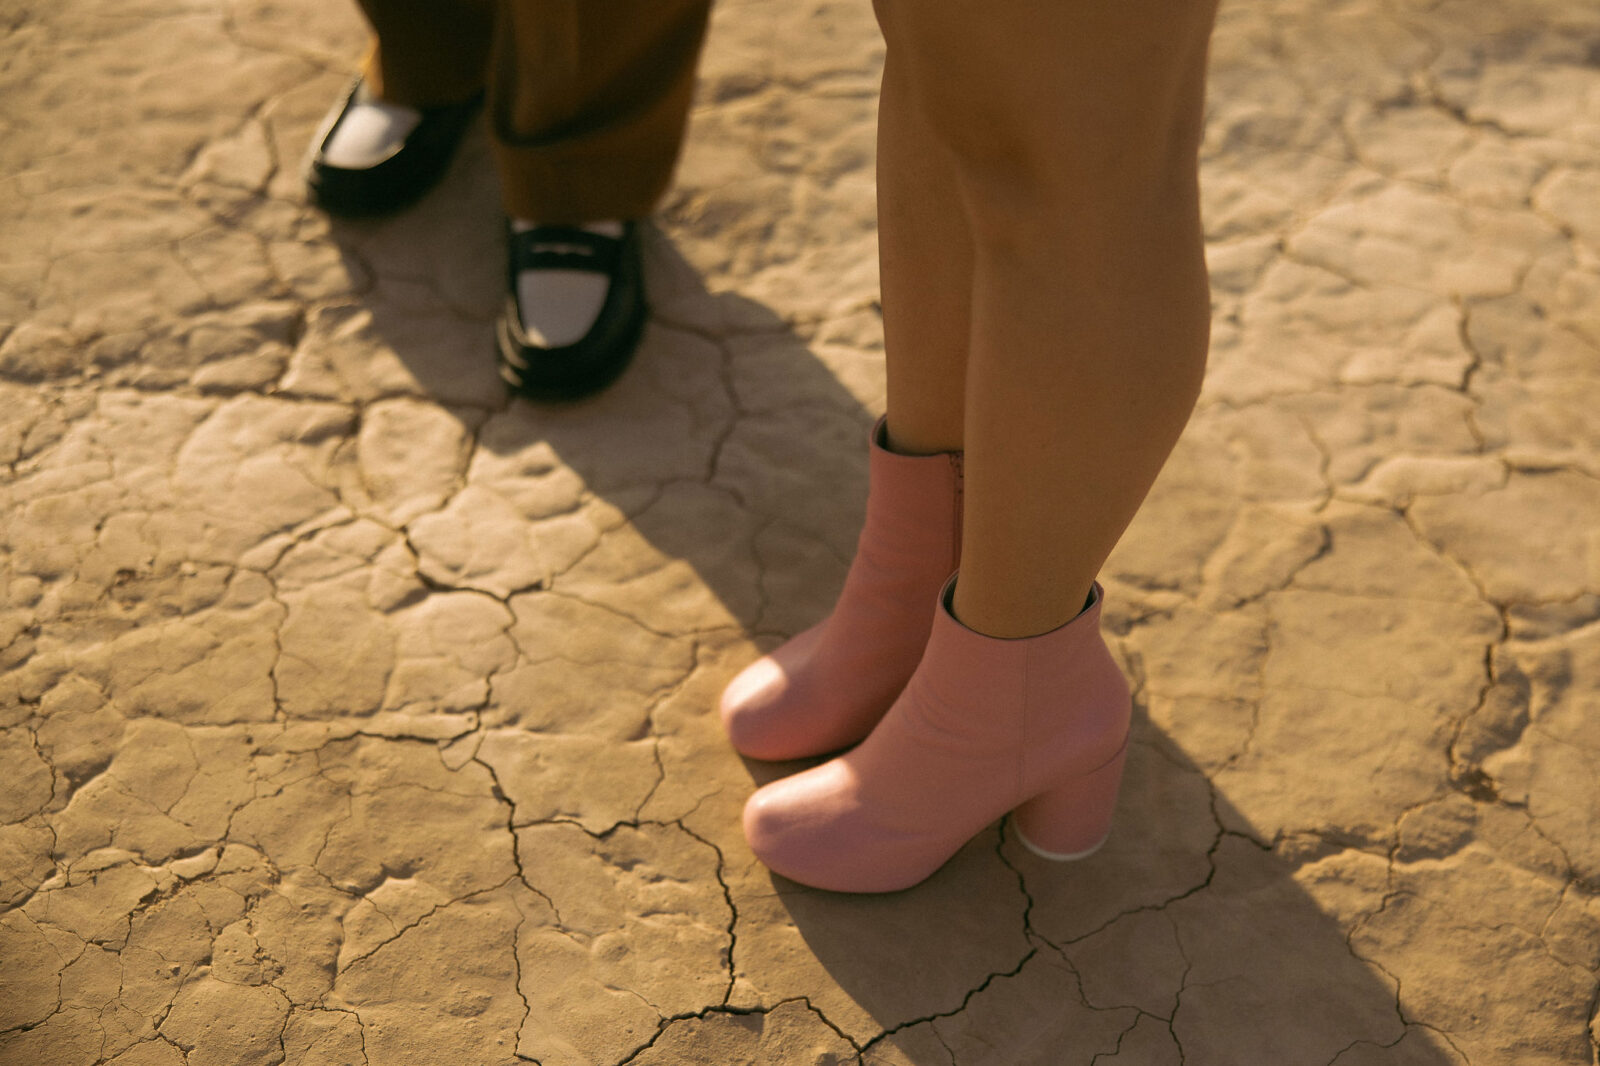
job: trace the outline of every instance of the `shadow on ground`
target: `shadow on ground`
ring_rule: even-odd
[[[1357,896],[1383,877],[1383,864],[1321,863],[1338,850],[1304,855],[1295,867],[1237,828],[1247,823],[1189,757],[1140,710],[1116,832],[1101,853],[1077,865],[1044,864],[991,827],[922,887],[885,897],[841,897],[766,878],[794,929],[863,1018],[840,1024],[871,1064],[1040,1063],[1127,1053],[1158,1062],[1453,1065],[1461,1061],[1427,1030],[1404,1023],[1393,984],[1359,959],[1338,921],[1297,881],[1309,877],[1333,901],[1345,877]],[[616,386],[589,401],[540,406],[520,400],[454,407],[490,463],[535,456],[536,476],[567,468],[633,532],[657,562],[605,561],[612,532],[533,590],[568,591],[625,613],[640,600],[638,583],[661,582],[655,610],[639,623],[666,631],[704,615],[703,604],[671,602],[689,584],[709,589],[731,625],[770,644],[811,624],[828,611],[848,564],[865,494],[864,436],[874,416],[838,373],[771,309],[735,294],[712,294],[666,236],[651,229],[645,249],[655,315],[633,364]],[[491,291],[452,297],[464,309],[442,349],[438,332],[418,331],[408,306],[390,299],[373,301],[373,327],[424,388],[442,397],[491,396],[501,387],[492,365],[490,321],[501,281],[480,265],[477,280]],[[371,230],[335,231],[371,262]],[[492,236],[460,237],[498,262],[502,251]],[[793,767],[746,764],[757,784]],[[372,260],[379,283],[406,268]],[[662,579],[675,563],[688,565],[692,581]],[[1259,1029],[1237,1024],[1249,1014],[1273,1021]],[[492,205],[479,204],[472,218],[493,216]]]
[[[465,484],[545,481],[546,493],[525,515],[535,523],[595,501],[613,511],[593,519],[604,531],[599,543],[553,550],[537,579],[496,594],[553,587],[621,606],[630,597],[608,595],[598,583],[664,582],[658,613],[636,620],[658,631],[676,633],[732,625],[777,639],[810,624],[829,610],[854,550],[866,493],[866,436],[875,417],[860,397],[875,391],[876,353],[839,353],[853,389],[773,309],[734,293],[713,293],[665,235],[651,226],[643,237],[652,317],[633,361],[618,382],[598,395],[570,404],[543,404],[510,397],[493,364],[492,320],[503,298],[503,245],[492,195],[480,172],[482,145],[471,143],[445,184],[409,214],[379,223],[338,223],[332,233],[347,261],[371,272],[376,281],[363,300],[373,335],[398,358],[419,389],[458,417],[478,447]],[[682,580],[663,579],[658,570],[668,559],[686,564],[727,615],[706,621]],[[634,546],[606,524],[623,521],[652,548],[641,561],[622,559]]]
[[[1080,863],[1057,865],[1038,860],[1019,845],[1008,827],[991,827],[922,887],[879,899],[814,892],[773,877],[775,887],[807,944],[840,987],[885,1030],[865,1047],[868,1066],[949,1066],[953,1063],[1055,1064],[1116,1055],[1138,1062],[1459,1066],[1463,1061],[1434,1034],[1401,1019],[1396,986],[1359,959],[1339,919],[1303,889],[1295,868],[1245,835],[1218,828],[1243,821],[1190,758],[1138,708],[1135,738],[1113,836],[1098,854]],[[1006,944],[1018,961],[974,988],[949,960],[977,944]],[[1311,880],[1337,898],[1340,880],[1352,898],[1384,873],[1381,859],[1359,870],[1338,863],[1308,873]]]

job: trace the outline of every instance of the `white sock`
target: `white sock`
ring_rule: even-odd
[[[607,295],[610,280],[604,275],[588,271],[550,269],[521,271],[517,279],[517,300],[522,326],[534,345],[551,348],[563,347],[576,342],[589,332],[597,318]],[[600,221],[579,225],[579,229],[607,237],[620,238],[625,230],[621,221]],[[537,222],[513,218],[511,226],[518,233],[537,227]]]
[[[414,108],[392,104],[370,98],[362,88],[334,130],[323,149],[323,160],[335,168],[356,170],[370,168],[387,159],[403,145],[405,139],[421,120],[421,112]]]

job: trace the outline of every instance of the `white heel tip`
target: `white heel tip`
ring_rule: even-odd
[[[1028,839],[1014,822],[1012,827],[1018,840],[1033,854],[1048,861],[1067,862],[1088,858],[1097,852],[1109,838],[1109,832],[1090,848],[1074,852],[1055,852],[1040,847]]]

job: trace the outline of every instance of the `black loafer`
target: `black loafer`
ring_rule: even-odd
[[[508,298],[497,327],[500,374],[514,389],[530,398],[543,401],[566,401],[582,398],[610,384],[627,366],[635,350],[648,317],[638,224],[629,220],[618,239],[573,227],[544,225],[521,233],[508,230]],[[522,323],[517,298],[517,279],[521,272],[540,269],[578,270],[605,274],[609,280],[607,293],[594,324],[583,338],[563,347],[544,347],[530,339]]]
[[[369,168],[345,168],[330,164],[323,155],[329,140],[364,90],[363,80],[356,80],[338,113],[325,123],[314,144],[306,166],[306,179],[312,201],[331,215],[356,217],[389,213],[411,204],[435,185],[445,173],[462,136],[481,103],[481,93],[462,103],[421,109],[421,120],[393,153]]]

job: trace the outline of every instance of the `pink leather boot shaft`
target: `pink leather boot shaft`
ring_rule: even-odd
[[[869,733],[900,692],[915,669],[930,635],[931,611],[939,590],[956,566],[960,551],[961,471],[959,454],[904,456],[890,452],[881,444],[885,422],[880,418],[869,438],[869,491],[865,520],[854,558],[836,607],[830,616],[745,669],[726,688],[720,705],[724,726],[735,748],[746,756],[766,760],[783,760],[829,753],[857,743]]]
[[[1096,584],[1090,605],[1068,624],[1041,636],[1012,640],[984,636],[962,626],[947,609],[952,581],[940,598],[925,656],[899,698],[864,743],[841,757],[759,789],[745,808],[745,833],[757,856],[774,871],[801,883],[835,891],[884,892],[910,887],[929,876],[998,815],[1017,809],[1016,824],[1030,848],[1048,858],[1077,858],[1097,848],[1109,831],[1132,711],[1126,681],[1099,633],[1101,590]]]

